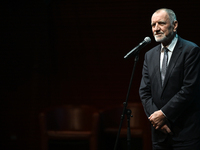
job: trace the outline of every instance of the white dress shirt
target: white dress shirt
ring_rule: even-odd
[[[178,40],[178,36],[176,33],[176,35],[170,44],[170,45],[167,46],[168,50],[168,64],[169,64],[172,54]],[[164,52],[163,47],[164,47],[161,43],[161,47],[160,62],[160,72],[162,68],[162,63],[164,55]],[[161,110],[165,117],[167,117],[163,112],[162,110]]]
[[[169,64],[173,51],[178,40],[178,36],[176,33],[176,35],[170,44],[170,45],[167,46],[168,50],[169,50],[168,53],[168,64]],[[161,43],[161,47],[160,62],[160,71],[162,68],[162,63],[164,55],[164,52],[163,47],[164,47]]]

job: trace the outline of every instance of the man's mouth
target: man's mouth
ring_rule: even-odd
[[[164,33],[159,32],[158,33],[154,33],[155,36],[159,36],[163,34]]]

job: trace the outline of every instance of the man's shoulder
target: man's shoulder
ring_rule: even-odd
[[[160,50],[161,50],[161,44],[159,44],[155,46],[145,53],[150,54],[156,52]]]
[[[199,47],[197,44],[189,40],[184,39],[180,37],[178,39],[178,44],[182,44],[184,46],[195,47]]]

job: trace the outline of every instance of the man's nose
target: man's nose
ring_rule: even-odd
[[[157,23],[154,28],[156,31],[160,30],[160,27]]]

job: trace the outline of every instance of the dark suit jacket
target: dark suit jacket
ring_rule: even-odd
[[[174,133],[173,138],[176,141],[180,141],[189,140],[195,138],[200,137],[200,48],[195,44],[191,42],[178,37],[178,41],[174,49],[167,71],[163,87],[161,86],[160,63],[160,55],[161,45],[156,46],[146,53],[143,67],[142,78],[140,87],[139,92],[140,96],[146,115],[149,117],[153,112],[161,109],[167,117],[172,131]],[[152,126],[152,141],[163,141],[167,135],[158,130],[155,130]]]

